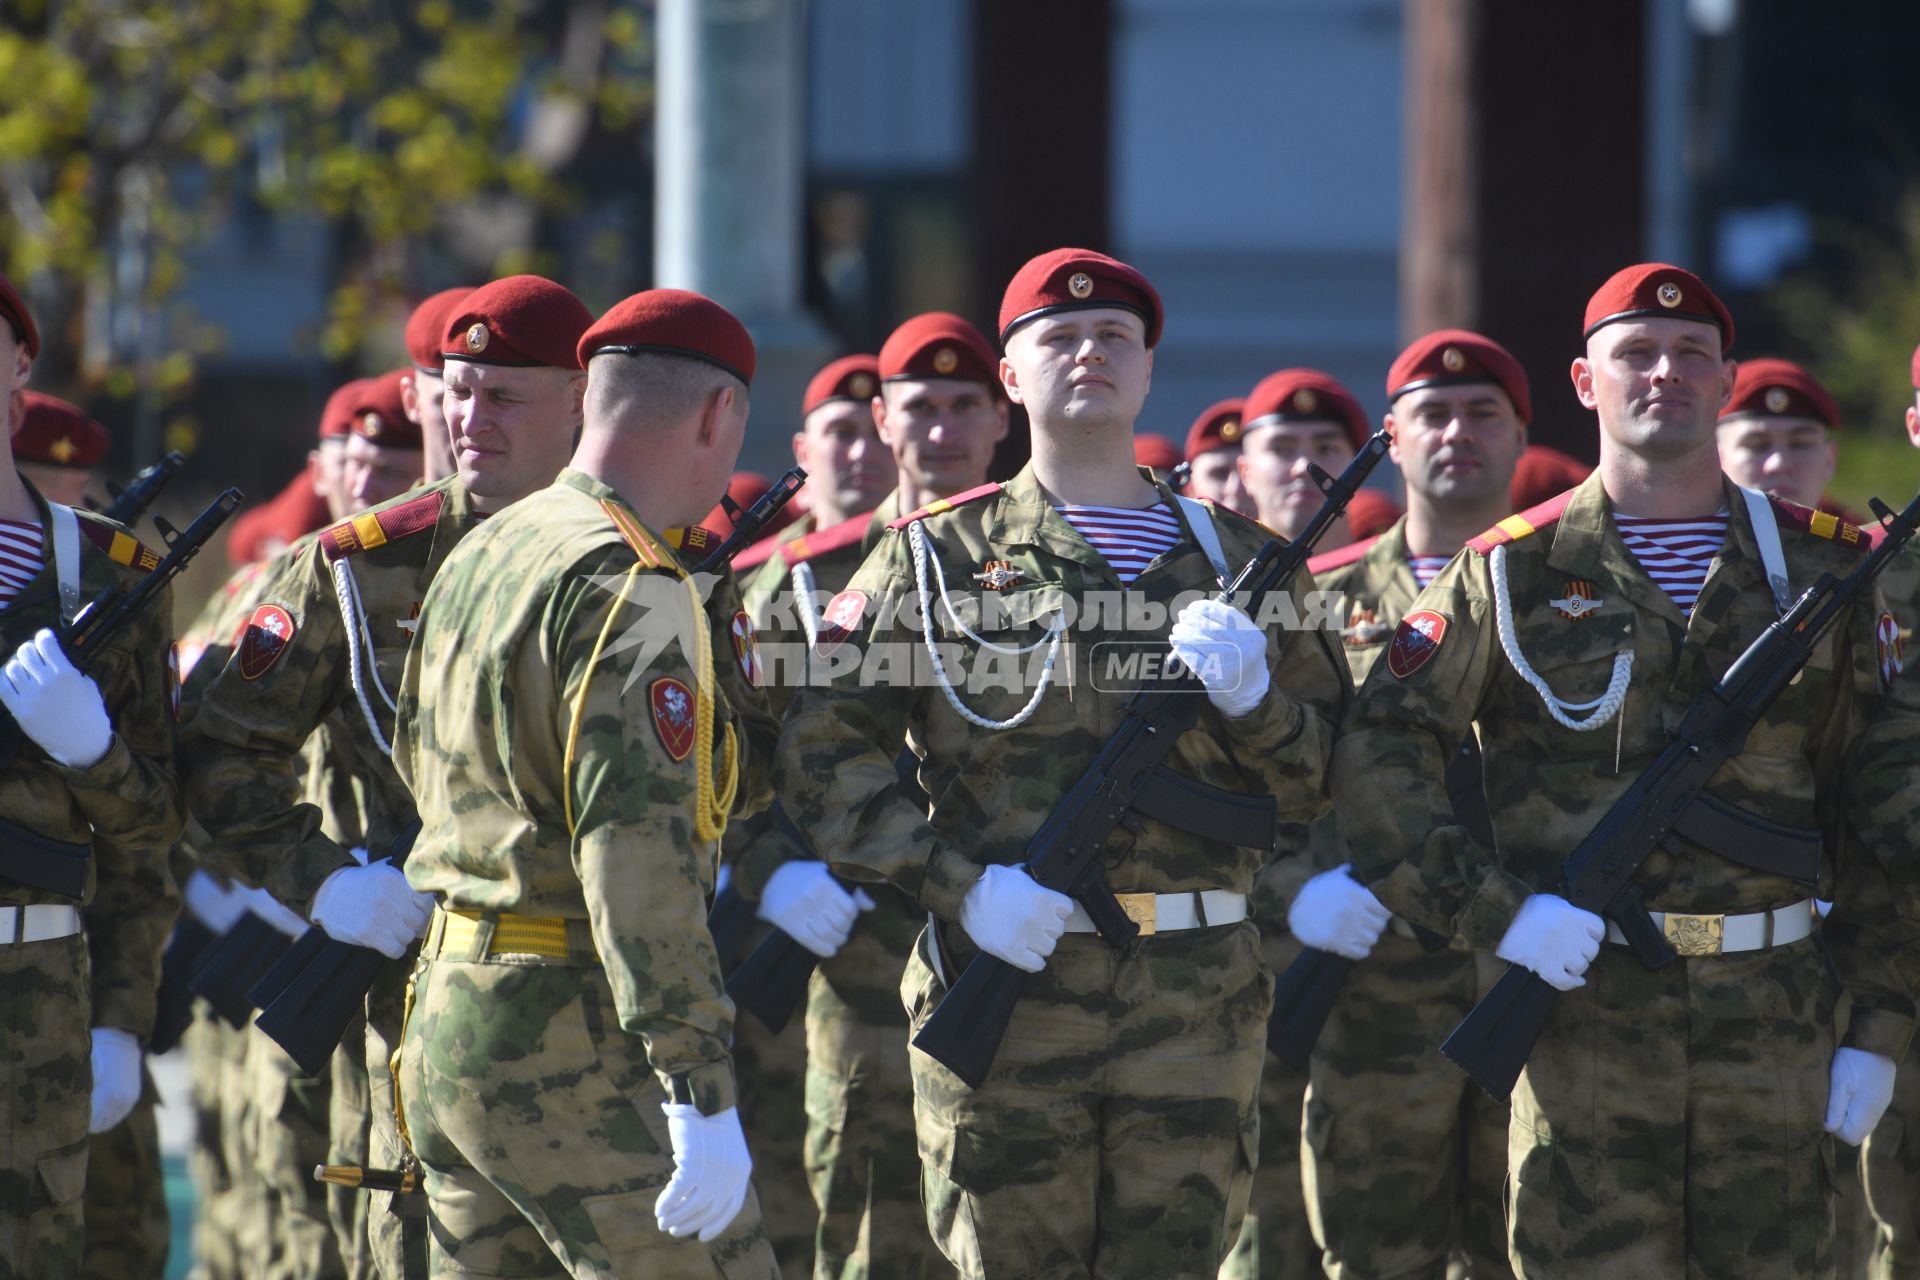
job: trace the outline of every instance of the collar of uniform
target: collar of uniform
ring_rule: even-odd
[[[6,612],[20,611],[21,616],[45,599],[53,597],[56,591],[51,519],[48,502],[23,473],[19,478],[35,507],[42,534],[42,566],[6,606]],[[86,571],[82,570],[83,605],[89,602],[84,596]],[[87,553],[83,547],[82,556],[84,562]],[[32,638],[24,635],[21,640]]]
[[[885,496],[874,510],[870,518],[860,544],[862,560],[876,547],[885,535],[889,525],[904,513],[901,509],[897,487]]]
[[[1421,588],[1410,563],[1410,554],[1406,539],[1406,517],[1403,513],[1386,531],[1382,532],[1363,558],[1361,574],[1363,588],[1378,601],[1385,601],[1392,591],[1404,592],[1408,604],[1420,593]]]
[[[1611,504],[1604,490],[1600,470],[1596,470],[1576,488],[1554,526],[1552,545],[1545,560],[1548,567],[1576,577],[1610,582],[1636,605],[1684,628],[1686,620],[1667,592],[1649,577],[1619,535],[1611,520]]]
[[[1688,621],[1686,644],[1701,647],[1718,629],[1729,610],[1726,606],[1715,606],[1715,599],[1728,587],[1738,592],[1757,590],[1771,602],[1770,590],[1766,583],[1757,539],[1754,534],[1746,502],[1731,480],[1722,476],[1722,506],[1729,511],[1726,539],[1704,583],[1695,610]]]
[[[1106,561],[1056,509],[1050,496],[1037,479],[1030,462],[1001,489],[989,525],[996,544],[1009,546],[1030,545],[1058,558],[1071,561],[1109,580],[1116,589],[1119,585]]]
[[[445,501],[429,536],[431,541],[424,567],[424,577],[430,579],[459,540],[479,522],[479,516],[472,505],[470,496],[456,474],[422,490],[405,495],[401,500],[417,498],[436,487],[444,493]]]

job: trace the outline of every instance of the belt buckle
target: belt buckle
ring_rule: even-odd
[[[1689,957],[1716,955],[1722,953],[1725,916],[1720,914],[1693,915],[1669,912],[1664,914],[1663,931],[1665,938],[1679,955]]]
[[[1121,893],[1116,896],[1123,913],[1139,927],[1140,936],[1153,936],[1157,931],[1157,895],[1152,893]]]

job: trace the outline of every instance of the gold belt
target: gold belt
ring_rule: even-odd
[[[477,961],[504,954],[529,955],[562,962],[596,955],[587,921],[556,917],[534,917],[507,913],[441,907],[435,913],[422,951],[426,957]],[[475,948],[482,930],[490,921],[492,933],[484,948]]]

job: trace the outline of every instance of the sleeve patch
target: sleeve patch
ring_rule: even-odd
[[[684,761],[693,749],[695,734],[695,706],[693,692],[686,683],[674,677],[659,677],[649,685],[649,700],[653,725],[664,749],[674,762]]]
[[[823,612],[815,650],[817,655],[823,659],[829,656],[851,637],[860,624],[869,601],[867,593],[861,590],[849,589],[838,593],[828,604]]]
[[[1449,618],[1435,611],[1422,609],[1406,615],[1394,633],[1387,656],[1389,670],[1395,677],[1403,680],[1409,678],[1429,662],[1438,651],[1449,625]]]
[[[1883,687],[1890,689],[1903,670],[1903,649],[1899,626],[1892,613],[1883,612],[1876,623],[1876,645],[1878,665]]]
[[[264,604],[257,607],[244,624],[237,646],[237,659],[242,678],[249,681],[257,679],[270,670],[290,644],[296,632],[296,625],[288,610],[278,604]]]

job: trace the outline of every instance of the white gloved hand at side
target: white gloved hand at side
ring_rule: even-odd
[[[112,746],[112,727],[96,683],[73,666],[52,630],[43,628],[30,640],[22,644],[0,670],[0,701],[26,734],[55,761],[70,768],[85,769],[98,762]]]
[[[122,1030],[96,1027],[91,1032],[92,1089],[88,1133],[95,1134],[106,1132],[122,1122],[130,1112],[140,1096],[142,1052],[134,1037]]]
[[[1288,910],[1288,930],[1303,944],[1357,961],[1366,958],[1391,920],[1391,914],[1368,889],[1352,878],[1349,865],[1344,865],[1316,875],[1299,890]]]
[[[1585,985],[1583,974],[1597,955],[1605,935],[1605,924],[1600,916],[1576,907],[1557,895],[1534,893],[1523,903],[1496,950],[1498,957],[1529,969],[1558,991],[1569,991]]]
[[[826,864],[811,860],[793,860],[778,867],[767,880],[755,915],[777,927],[819,958],[831,957],[845,943],[859,912],[855,899],[836,882]]]
[[[656,1222],[661,1230],[679,1239],[696,1232],[701,1243],[719,1236],[741,1211],[748,1191],[751,1161],[736,1109],[729,1108],[713,1116],[703,1116],[690,1104],[663,1103],[666,1117],[674,1162],[673,1174],[655,1203]]]
[[[1209,598],[1191,602],[1179,612],[1167,638],[1172,652],[1205,684],[1210,702],[1227,718],[1234,719],[1249,715],[1267,694],[1270,678],[1266,662],[1266,636],[1243,611],[1228,604]]]
[[[414,891],[399,868],[384,860],[367,866],[349,866],[330,874],[314,897],[311,920],[335,940],[371,948],[395,960],[403,956],[411,942],[425,933],[435,901],[434,896]]]
[[[196,870],[189,879],[183,891],[184,903],[188,912],[216,936],[223,935],[247,912],[247,897],[244,888],[225,885],[203,870]]]
[[[1830,1069],[1830,1092],[1824,1125],[1825,1130],[1850,1146],[1859,1146],[1873,1130],[1890,1104],[1894,1088],[1897,1068],[1895,1061],[1879,1053],[1843,1047],[1836,1050]]]
[[[1040,972],[1064,930],[1073,905],[1071,898],[1038,885],[1023,868],[991,864],[962,900],[958,923],[981,950],[1027,972]]]

